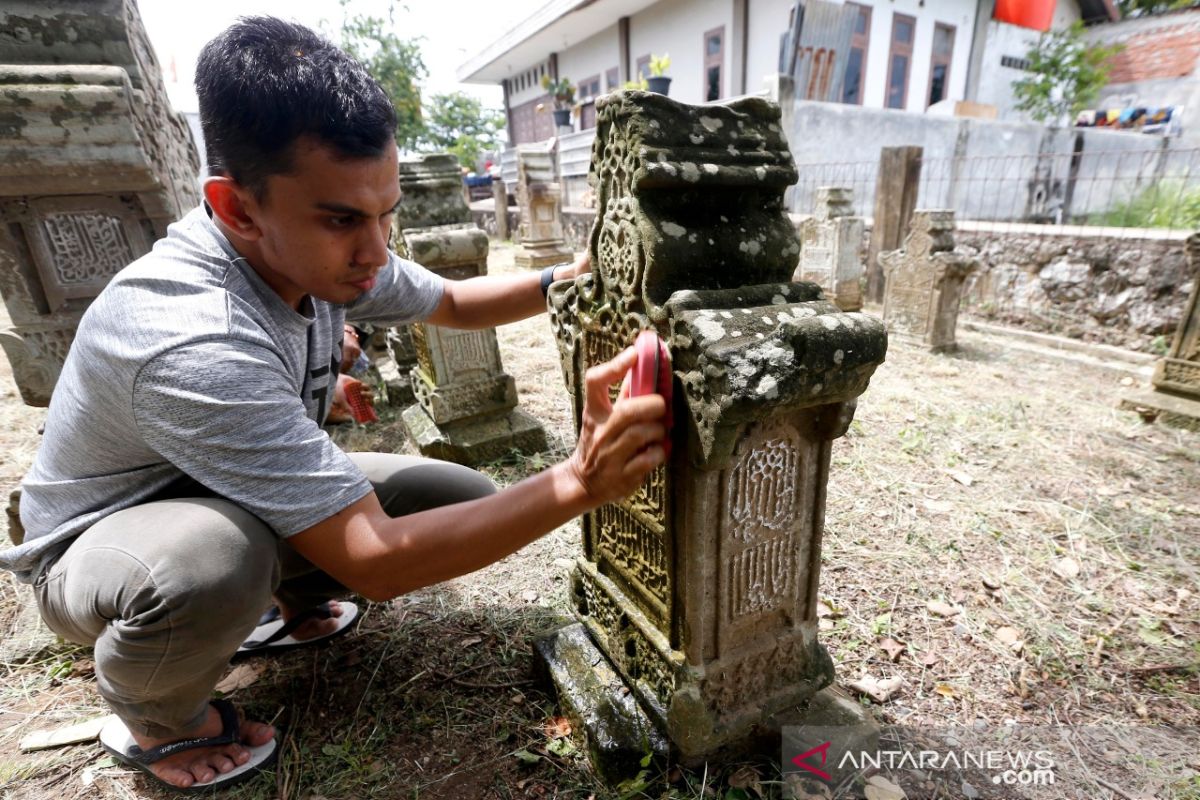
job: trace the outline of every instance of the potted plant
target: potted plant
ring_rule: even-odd
[[[647,80],[649,91],[665,95],[669,95],[669,86],[672,79],[664,74],[670,65],[669,53],[661,56],[651,55],[649,66],[649,76]]]
[[[568,78],[564,77],[556,80],[548,74],[542,77],[541,85],[550,95],[554,104],[553,113],[556,127],[570,126],[571,111],[575,96],[575,89],[571,84]]]

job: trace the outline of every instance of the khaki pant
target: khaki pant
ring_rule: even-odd
[[[310,607],[347,592],[338,582],[306,561],[256,517],[235,504],[212,495],[161,499],[111,514],[84,532],[36,579],[35,592],[43,619],[53,631],[72,642],[93,646],[99,692],[131,730],[153,737],[169,736],[202,723],[212,691],[236,650],[253,630],[274,593],[289,606]],[[373,453],[355,453],[350,456],[371,481],[386,513],[395,517],[492,494],[496,489],[487,477],[460,465],[414,457]]]

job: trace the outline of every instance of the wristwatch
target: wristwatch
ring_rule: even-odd
[[[545,299],[548,295],[548,290],[550,286],[554,281],[555,270],[559,267],[566,266],[570,266],[572,262],[563,262],[545,268],[542,272],[540,286],[542,294]]]

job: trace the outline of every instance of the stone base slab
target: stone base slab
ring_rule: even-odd
[[[1119,408],[1136,412],[1148,421],[1158,421],[1170,426],[1200,432],[1200,401],[1156,391],[1148,391],[1122,397]]]
[[[534,669],[539,678],[552,686],[562,713],[570,719],[574,730],[582,733],[593,767],[605,780],[614,785],[637,774],[648,754],[661,766],[666,763],[669,748],[666,740],[639,704],[611,663],[597,647],[582,625],[575,622],[534,641]]]
[[[518,408],[501,415],[493,415],[446,425],[439,428],[420,405],[410,407],[402,413],[402,421],[409,436],[424,456],[472,466],[496,460],[515,450],[523,454],[544,451],[547,447],[544,429],[536,419]]]
[[[536,247],[521,246],[514,251],[514,262],[516,266],[524,268],[542,269],[548,266],[574,261],[574,253],[564,244],[556,246]]]
[[[575,730],[582,732],[594,768],[612,785],[636,775],[648,754],[661,765],[668,756],[689,767],[759,754],[780,756],[784,728],[809,727],[842,731],[841,739],[834,742],[840,752],[851,749],[873,751],[878,744],[879,728],[865,708],[834,686],[820,691],[804,703],[767,716],[747,736],[701,758],[690,758],[669,742],[638,702],[619,672],[597,646],[582,623],[572,623],[534,641],[534,673],[553,688],[562,713],[570,719]]]

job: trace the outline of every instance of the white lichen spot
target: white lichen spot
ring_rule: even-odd
[[[662,229],[665,234],[677,238],[682,236],[687,232],[686,228],[675,223],[669,221],[662,223]]]
[[[704,136],[700,134],[692,134],[688,136],[690,140],[693,144],[697,145],[701,144],[704,140]]]
[[[833,330],[839,328],[839,323],[836,317],[829,315],[823,315],[821,318],[822,325],[828,330]]]
[[[732,313],[728,311],[721,311],[720,314],[723,318],[728,319],[732,319],[733,317]]]
[[[710,237],[707,241],[709,245],[713,245],[714,244],[714,240],[711,238]]]
[[[823,384],[818,383],[814,384],[810,391],[811,394],[815,395],[819,393],[823,388]]]
[[[652,127],[656,128],[660,127],[659,121],[652,119],[649,122],[649,126]]]
[[[776,318],[779,323],[786,323],[792,319],[788,312],[784,311],[777,314]]]
[[[760,340],[764,339],[765,338],[763,333],[760,332],[755,334],[756,338]]]
[[[844,350],[839,349],[834,352],[833,359],[834,364],[839,365],[843,364],[844,356]]]
[[[744,121],[740,120],[738,120],[737,124],[739,129],[744,129],[745,125]]]
[[[698,166],[693,162],[683,162],[681,165],[683,179],[688,182],[698,182],[701,178]]]
[[[700,123],[708,132],[713,133],[723,127],[723,121],[719,119],[705,116],[701,116],[699,120]]]
[[[705,173],[714,175],[718,173],[719,169],[716,164],[709,163],[705,163],[701,167]]]
[[[736,147],[735,148],[733,144],[729,144],[727,149],[731,156],[736,157],[740,155],[740,154]]]
[[[715,320],[707,318],[699,318],[694,324],[697,331],[706,341],[714,341],[719,340],[725,337],[726,333],[722,324]]]
[[[732,331],[731,336],[736,338],[741,337],[743,336],[743,332],[739,330],[736,330]]]
[[[720,221],[724,223],[728,223],[729,221],[727,217],[723,215],[719,216]]]
[[[789,301],[781,294],[772,295],[771,302],[774,305],[778,305],[785,304]]]
[[[755,173],[759,180],[765,180],[767,172],[765,166],[759,166],[755,168]]]
[[[660,150],[657,155],[658,162],[662,163],[668,161],[668,153],[664,150]]]
[[[759,254],[762,250],[761,244],[756,240],[745,240],[739,243],[739,251],[748,253],[753,256]]]
[[[762,316],[761,319],[764,324],[771,325],[772,323],[770,317],[766,316]]]
[[[778,388],[776,379],[772,375],[767,375],[762,377],[757,386],[757,391],[768,399],[775,399],[778,395]]]
[[[691,243],[695,243],[697,240],[697,234],[693,233],[688,235],[688,241]]]
[[[780,127],[774,123],[770,123],[767,128],[772,132],[776,132],[776,133],[780,131]]]

